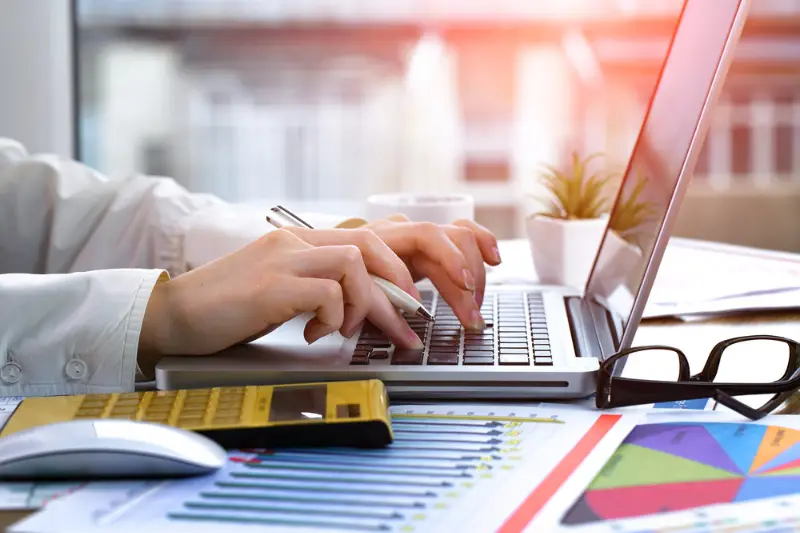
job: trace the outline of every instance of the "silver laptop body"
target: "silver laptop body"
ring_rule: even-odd
[[[749,7],[749,0],[686,0],[613,208],[611,218],[642,176],[648,179],[642,197],[653,206],[651,217],[634,235],[641,251],[634,260],[619,251],[626,246],[618,233],[606,229],[584,292],[542,285],[488,285],[482,311],[489,327],[481,334],[466,334],[448,306],[430,285],[420,284],[425,306],[436,316],[432,325],[414,317],[408,320],[426,344],[422,352],[397,350],[369,323],[350,339],[331,337],[312,348],[304,345],[301,333],[306,317],[299,317],[258,342],[232,348],[212,357],[169,357],[161,361],[156,370],[157,388],[166,389],[378,378],[385,382],[392,399],[551,399],[585,397],[594,393],[596,375],[600,362],[621,348],[631,345],[708,125],[712,106],[720,91]]]

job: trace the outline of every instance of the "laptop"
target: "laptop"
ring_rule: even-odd
[[[368,322],[351,339],[330,338],[312,350],[302,342],[302,316],[257,342],[231,348],[224,354],[201,358],[173,357],[163,359],[156,368],[156,385],[161,389],[381,378],[393,399],[551,399],[587,397],[594,393],[599,364],[620,349],[630,346],[643,312],[684,193],[691,176],[709,124],[711,111],[720,91],[749,7],[749,0],[685,0],[643,122],[609,217],[613,219],[642,178],[646,179],[640,199],[649,203],[649,218],[636,229],[635,240],[608,227],[602,239],[584,290],[529,284],[488,285],[481,310],[489,327],[482,333],[472,334],[462,329],[452,311],[431,285],[420,284],[424,305],[435,315],[435,323],[409,316],[409,323],[426,344],[423,351],[398,350]],[[281,330],[287,342],[281,345]]]

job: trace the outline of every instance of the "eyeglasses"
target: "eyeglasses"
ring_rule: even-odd
[[[683,352],[673,347],[656,345],[635,347],[620,351],[602,363],[599,371],[596,399],[597,408],[610,408],[644,404],[712,398],[722,405],[752,420],[762,418],[783,404],[800,385],[800,343],[780,336],[755,335],[737,337],[722,341],[713,347],[701,372],[691,376],[688,361]],[[662,380],[648,379],[654,375],[661,376]]]

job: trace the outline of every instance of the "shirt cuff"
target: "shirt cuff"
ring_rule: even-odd
[[[128,362],[132,359],[135,363],[135,382],[150,381],[150,378],[145,375],[138,363],[138,347],[147,306],[153,291],[156,284],[168,281],[170,278],[167,271],[163,271],[153,270],[146,273],[135,296],[133,306],[129,317],[128,324],[123,351],[123,365],[126,370],[128,366]]]

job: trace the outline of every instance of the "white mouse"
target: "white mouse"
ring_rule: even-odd
[[[159,424],[115,419],[97,419],[93,420],[77,420],[38,426],[0,438],[0,479],[4,480],[130,478],[153,477],[180,477],[208,474],[222,467],[226,461],[226,450],[208,438],[190,431]]]

